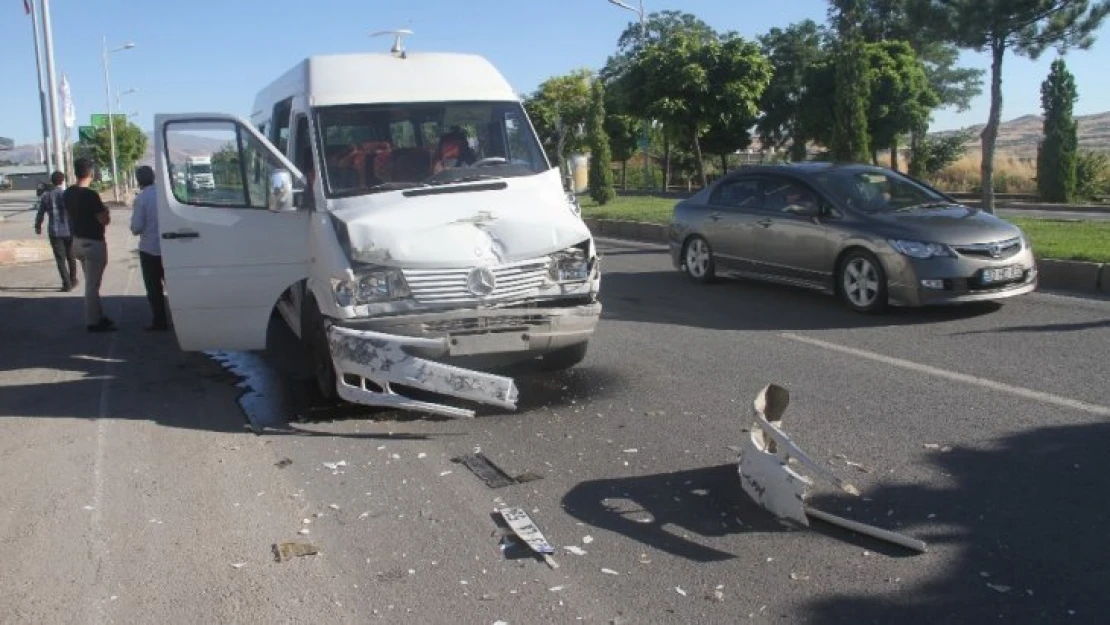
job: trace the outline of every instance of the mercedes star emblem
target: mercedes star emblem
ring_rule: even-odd
[[[467,288],[473,294],[479,297],[486,297],[493,293],[496,286],[496,278],[492,271],[486,267],[478,267],[471,270],[467,277]]]

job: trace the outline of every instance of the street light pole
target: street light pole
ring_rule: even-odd
[[[621,8],[631,11],[638,14],[640,25],[640,34],[641,51],[646,47],[647,43],[646,18],[643,4],[643,0],[639,0],[639,9],[633,7],[621,0],[608,0],[609,3]],[[643,151],[642,155],[644,163],[643,167],[644,171],[643,182],[645,190],[649,188],[649,180],[650,172],[649,165],[650,161],[649,154],[649,136],[648,132],[649,124],[649,120],[645,117],[642,121],[642,130],[640,143]]]
[[[135,43],[127,43],[121,47],[113,50],[108,51],[106,36],[102,38],[102,62],[104,71],[105,85],[105,91],[108,110],[108,120],[110,135],[110,148],[113,188],[114,201],[119,202],[117,159],[116,152],[116,144],[114,130],[114,124],[108,66],[109,60],[109,54],[134,47]]]
[[[31,17],[36,60],[36,75],[38,82],[40,106],[40,117],[42,125],[43,146],[46,153],[45,158],[48,172],[52,171],[54,159],[51,144],[52,126],[48,118],[48,107],[45,92],[43,88],[43,71],[42,54],[40,48],[40,32],[38,24],[38,2],[31,1]]]
[[[60,128],[58,108],[57,85],[55,78],[55,68],[53,54],[53,44],[49,0],[42,0],[44,43],[47,68],[47,86],[53,148],[53,153],[58,165],[57,169],[64,172],[65,166]]]

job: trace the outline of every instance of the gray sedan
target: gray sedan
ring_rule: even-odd
[[[926,184],[889,169],[871,166],[810,162],[794,164],[746,167],[733,172],[675,206],[668,236],[673,264],[697,282],[708,282],[721,273],[818,289],[838,296],[848,307],[859,312],[880,312],[889,305],[916,306],[997,300],[1032,292],[1037,286],[1037,269],[1030,243],[1019,227],[983,211],[961,205]]]

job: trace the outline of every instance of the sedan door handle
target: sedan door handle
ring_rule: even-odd
[[[168,240],[171,239],[196,238],[200,236],[198,232],[184,231],[177,232],[167,232],[162,234],[161,237]]]
[[[757,224],[765,228],[766,228],[770,227],[773,223],[773,221],[768,219],[765,219],[757,221]]]

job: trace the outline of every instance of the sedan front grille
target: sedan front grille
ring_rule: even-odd
[[[1019,253],[1022,248],[1022,243],[1020,238],[1014,238],[991,243],[960,245],[951,246],[959,254],[965,256],[990,259],[1004,259],[1009,258]]]
[[[551,317],[547,315],[507,315],[505,316],[478,317],[427,322],[423,324],[425,331],[431,332],[452,333],[492,332],[519,329],[525,329],[550,323]]]
[[[480,297],[468,288],[468,279],[474,268],[417,270],[405,269],[403,273],[414,299],[422,304],[453,304],[464,305],[503,300],[525,298],[533,294],[542,286],[549,276],[548,258],[540,258],[487,267],[494,277],[494,289],[487,295]]]

